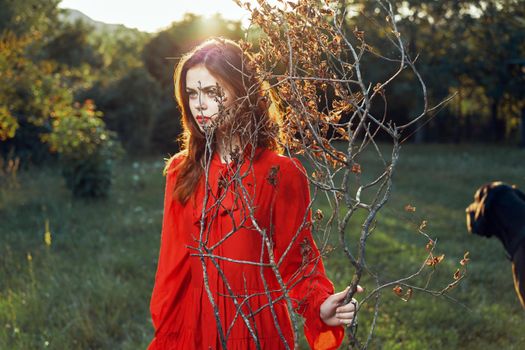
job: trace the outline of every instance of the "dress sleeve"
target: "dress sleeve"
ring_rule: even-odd
[[[340,326],[328,326],[320,319],[320,306],[328,297],[334,293],[334,286],[326,275],[323,263],[317,246],[312,236],[311,229],[310,192],[304,168],[297,159],[293,159],[280,166],[272,215],[274,250],[274,254],[276,261],[283,259],[279,270],[287,287],[295,309],[305,319],[304,328],[305,335],[311,349],[325,350],[330,349],[337,349],[342,343],[344,336],[344,328]]]
[[[186,249],[182,249],[184,243],[176,227],[176,220],[175,213],[173,209],[173,199],[172,195],[175,183],[175,175],[173,170],[178,161],[176,160],[168,164],[165,171],[166,179],[164,199],[164,206],[160,244],[157,268],[155,276],[155,280],[150,303],[150,311],[156,335],[163,324],[167,317],[174,312],[184,292],[184,288],[179,287],[186,285],[186,279],[190,276]]]

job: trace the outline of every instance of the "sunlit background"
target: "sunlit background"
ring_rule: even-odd
[[[241,20],[243,24],[248,23],[248,15],[246,11],[239,7],[231,0],[215,0],[177,1],[158,0],[140,1],[136,2],[123,0],[64,0],[58,5],[62,8],[67,8],[79,10],[94,20],[115,24],[123,24],[128,27],[132,28],[136,28],[142,31],[155,32],[168,26],[174,21],[181,20],[185,13],[192,13],[205,16],[209,16],[219,12],[223,18],[234,20]]]
[[[132,2],[124,0],[62,0],[58,7],[78,10],[96,21],[114,24],[122,24],[130,28],[136,28],[142,31],[153,33],[166,28],[173,22],[181,20],[185,14],[190,13],[207,17],[218,13],[225,19],[240,21],[245,29],[249,24],[249,15],[247,11],[237,6],[233,0],[211,0],[181,1],[155,0],[136,2]],[[400,14],[409,16],[413,13],[408,9],[406,1],[398,4]],[[471,4],[468,11],[475,17],[479,16],[481,12],[477,6]],[[349,6],[348,15],[353,16],[359,14]],[[256,0],[249,1],[254,7],[258,6]],[[276,0],[270,0],[269,3],[276,3]]]

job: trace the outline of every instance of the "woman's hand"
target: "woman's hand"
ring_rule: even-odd
[[[343,324],[347,325],[351,324],[355,314],[355,310],[357,306],[357,300],[353,298],[348,304],[342,305],[350,287],[347,287],[346,289],[338,293],[336,293],[328,297],[320,306],[320,316],[324,323],[330,326],[338,326]],[[364,290],[361,286],[357,285],[357,292],[363,292]]]

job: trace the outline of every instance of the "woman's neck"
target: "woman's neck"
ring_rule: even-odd
[[[241,144],[238,136],[228,137],[229,138],[220,137],[217,142],[217,151],[220,157],[222,163],[230,163],[232,160],[232,153],[241,152]]]

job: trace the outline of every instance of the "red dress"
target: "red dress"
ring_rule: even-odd
[[[344,328],[327,326],[319,317],[320,304],[335,291],[333,285],[327,277],[309,226],[310,220],[310,193],[304,169],[298,160],[279,155],[267,149],[258,148],[253,162],[242,162],[239,169],[222,163],[216,153],[212,158],[209,169],[207,191],[203,181],[192,198],[184,205],[171,198],[177,174],[173,170],[181,158],[173,159],[167,170],[160,252],[150,307],[155,335],[147,350],[198,349],[222,349],[222,339],[230,350],[257,349],[254,338],[258,339],[260,349],[285,349],[284,340],[293,349],[293,327],[277,274],[285,284],[294,309],[305,318],[304,330],[311,349],[338,349],[344,337]],[[266,264],[270,262],[268,251],[272,251],[274,260],[278,266],[277,272]],[[205,287],[203,270],[205,266],[209,291]],[[220,319],[221,328],[217,326],[216,316]],[[240,182],[227,182],[236,177]],[[207,199],[204,212],[203,207],[205,194]],[[236,169],[241,176],[232,176]],[[265,241],[262,230],[267,233]],[[210,294],[215,305],[210,302]]]

